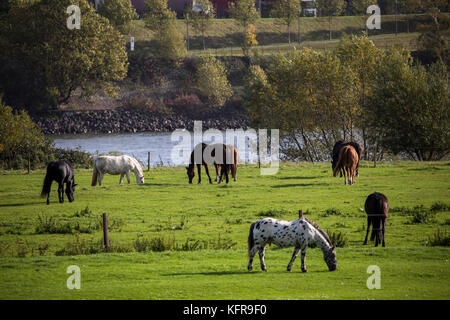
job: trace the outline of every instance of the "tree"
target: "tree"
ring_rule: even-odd
[[[156,52],[155,52],[158,57],[162,59],[166,59],[177,63],[185,57],[187,53],[185,41],[182,34],[176,27],[176,13],[168,8],[167,0],[146,0],[147,12],[144,17],[146,27],[154,32],[157,45]]]
[[[30,169],[30,163],[39,149],[48,143],[40,130],[31,119],[28,114],[24,111],[14,113],[12,108],[4,105],[0,100],[0,123],[3,123],[0,127],[0,159],[7,163],[9,169],[18,157],[24,158],[28,160],[28,169]]]
[[[238,0],[235,2],[231,2],[229,5],[229,12],[232,18],[234,18],[242,27],[242,47],[245,48],[247,39],[246,34],[247,34],[249,25],[252,24],[254,25],[259,18],[260,17],[258,11],[255,6],[255,0]]]
[[[112,25],[116,28],[123,34],[129,32],[131,27],[131,20],[139,18],[134,8],[129,0],[104,0],[101,4],[98,9],[98,13],[103,16],[107,18]]]
[[[256,45],[258,45],[258,41],[256,39],[256,29],[254,25],[253,24],[249,24],[247,28],[247,33],[246,31],[244,42],[242,46],[243,52],[245,57],[249,57],[251,52],[251,48]]]
[[[206,98],[208,102],[214,106],[223,106],[230,97],[232,96],[233,92],[232,88],[227,79],[227,70],[223,64],[213,56],[202,56],[198,64],[196,73],[197,85],[200,95]]]
[[[286,25],[288,30],[288,42],[291,43],[291,31],[290,33],[292,23],[294,23],[299,14],[300,6],[300,0],[278,0],[274,5],[272,11],[272,15],[280,19],[282,23]]]
[[[442,62],[432,65],[428,70],[420,65],[413,65],[408,53],[399,50],[391,49],[379,63],[376,80],[378,84],[368,102],[369,108],[367,108],[369,123],[373,130],[378,132],[381,145],[390,150],[395,154],[405,153],[414,159],[422,161],[427,160],[439,160],[450,152],[450,127],[449,114],[450,108],[448,74],[445,66]]]
[[[377,84],[375,81],[375,75],[379,62],[383,55],[383,53],[368,37],[364,32],[361,36],[344,36],[340,41],[334,52],[338,56],[342,63],[350,68],[355,72],[357,81],[354,87],[358,95],[359,107],[359,112],[356,116],[357,127],[362,130],[363,149],[366,160],[368,157],[368,142],[369,138],[376,137],[374,133],[368,132],[368,128],[366,125],[366,107],[367,97],[371,95],[373,89]],[[353,134],[349,137],[353,140]]]
[[[351,132],[352,122],[358,109],[357,96],[354,90],[355,79],[356,75],[334,55],[330,53],[323,53],[308,49],[302,49],[286,56],[276,56],[265,73],[257,67],[251,69],[244,88],[247,108],[249,115],[254,123],[280,129],[283,154],[290,159],[300,159],[312,161],[321,160],[327,157],[335,142],[342,134],[343,130]]]
[[[205,33],[212,22],[215,16],[215,11],[214,7],[210,1],[211,0],[197,0],[195,3],[195,7],[191,6],[188,8],[188,12],[190,19],[190,21],[194,29],[202,34],[203,49],[206,50],[205,39]]]
[[[418,47],[422,50],[428,52],[431,56],[432,61],[438,59],[445,64],[450,65],[450,18],[447,14],[443,14],[442,11],[448,10],[448,1],[444,0],[414,0],[417,8],[426,12],[431,19],[431,23],[419,26],[421,33],[418,39]]]
[[[352,14],[357,15],[366,15],[367,11],[367,8],[371,5],[375,4],[377,3],[372,0],[353,0],[352,3]]]
[[[99,16],[85,0],[42,0],[30,3],[21,1],[10,2],[11,7],[4,21],[0,25],[0,45],[2,49],[0,55],[0,70],[3,75],[0,79],[0,91],[4,92],[4,98],[7,103],[18,108],[27,108],[34,111],[55,108],[61,103],[66,102],[77,88],[81,88],[86,95],[91,94],[94,90],[103,89],[106,93],[114,95],[116,88],[113,83],[122,79],[127,75],[128,61],[123,39],[120,34],[113,28],[106,18]],[[82,13],[81,29],[70,30],[67,26],[67,6],[77,3]]]
[[[332,39],[332,35],[331,26],[332,16],[336,16],[342,13],[343,9],[344,11],[345,4],[344,0],[316,0],[316,5],[318,10],[322,16],[328,16],[329,20],[329,37],[330,41]]]

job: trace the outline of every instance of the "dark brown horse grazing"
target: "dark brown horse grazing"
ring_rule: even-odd
[[[350,185],[355,184],[356,168],[359,159],[358,155],[355,149],[352,146],[348,145],[341,148],[339,155],[338,161],[335,168],[333,170],[333,174],[335,178],[337,174],[341,169],[344,174],[344,181],[347,185],[347,178]]]
[[[377,245],[382,242],[382,246],[385,247],[385,230],[386,220],[388,216],[389,207],[388,202],[386,196],[380,193],[375,192],[367,197],[365,204],[365,209],[367,216],[367,230],[364,242],[363,244],[366,245],[371,224],[372,224],[372,231],[370,240],[373,241],[375,238],[375,246],[379,246]]]
[[[195,175],[195,165],[197,166],[198,176],[198,183],[201,184],[201,165],[205,166],[204,167],[210,183],[212,183],[208,168],[208,164],[212,164],[215,166],[216,174],[216,179],[220,184],[225,174],[226,182],[227,184],[229,182],[228,175],[231,170],[231,172],[235,182],[236,181],[237,163],[237,150],[232,145],[216,144],[209,145],[202,143],[197,145],[191,153],[189,166],[186,167],[190,185]],[[217,155],[215,151],[219,151]],[[219,168],[221,169],[219,176]]]
[[[343,147],[349,145],[353,147],[356,151],[358,155],[358,162],[356,168],[356,176],[359,176],[359,161],[361,157],[362,149],[360,145],[356,142],[348,142],[344,143],[341,139],[335,143],[335,144],[333,148],[332,155],[332,170],[333,168],[333,171],[337,164],[339,156],[339,153],[342,148]],[[342,172],[340,172],[340,177],[342,177]]]
[[[76,184],[74,180],[74,171],[71,164],[69,160],[61,160],[59,161],[51,162],[48,164],[41,195],[42,199],[43,198],[47,197],[47,206],[50,202],[49,199],[52,181],[56,181],[58,184],[58,192],[59,202],[62,203],[64,202],[64,183],[66,184],[66,188],[65,192],[68,198],[69,202],[74,202],[74,193]]]

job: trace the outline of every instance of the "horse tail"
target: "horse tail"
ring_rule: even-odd
[[[256,223],[257,222],[253,222],[250,227],[248,239],[248,257],[250,257],[250,253],[252,248],[253,248],[254,244],[254,233],[253,235],[254,226]]]
[[[376,238],[377,238],[377,242],[379,242],[382,236],[382,223],[383,219],[382,218],[384,211],[384,203],[383,199],[380,194],[376,193],[375,193],[371,195],[371,196],[373,200],[373,209],[374,207],[373,214],[371,240],[372,241]]]
[[[44,179],[43,187],[41,193],[41,198],[45,198],[50,192],[52,181],[52,179],[48,173],[48,170],[47,173]]]
[[[98,170],[96,166],[96,164],[94,161],[94,165],[92,179],[91,186],[96,186],[98,178]]]
[[[234,148],[234,156],[233,173],[233,178],[236,179],[237,171],[237,165],[238,159],[237,150],[238,149]]]

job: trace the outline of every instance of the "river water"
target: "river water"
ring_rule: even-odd
[[[184,130],[172,133],[133,133],[127,134],[81,135],[67,135],[49,136],[53,139],[55,147],[67,149],[74,149],[78,148],[94,155],[108,154],[112,152],[131,156],[139,160],[143,166],[147,166],[148,162],[148,152],[150,152],[150,163],[152,167],[161,165],[165,166],[186,165],[189,161],[190,154],[193,149],[195,144],[199,142],[198,137],[194,142],[194,134]],[[236,130],[234,139],[229,140],[224,131],[218,132],[223,138],[217,135],[203,134],[203,142],[208,143],[221,142],[225,142],[233,144],[238,148],[239,163],[254,163],[258,160],[256,149],[256,135],[242,130]]]

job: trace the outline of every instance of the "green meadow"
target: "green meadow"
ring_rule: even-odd
[[[145,185],[137,185],[133,175],[130,184],[118,185],[119,176],[105,176],[102,186],[90,187],[92,170],[76,169],[75,202],[58,204],[55,182],[52,187],[51,202],[48,207],[40,196],[45,170],[0,172],[0,299],[450,299],[450,250],[448,246],[450,226],[450,162],[378,162],[376,169],[370,162],[362,162],[355,186],[345,186],[343,178],[333,177],[330,163],[282,163],[277,175],[262,176],[256,165],[243,165],[238,168],[238,182],[209,185],[202,169],[202,184],[189,185],[184,167],[157,167],[145,172]],[[299,208],[310,219],[342,241],[337,250],[338,271],[329,272],[319,248],[309,248],[306,255],[307,274],[300,271],[300,256],[289,274],[286,270],[293,248],[281,249],[273,245],[267,248],[265,259],[268,272],[261,272],[256,257],[252,273],[247,271],[247,238],[251,222],[267,216],[287,220],[296,220]],[[386,247],[362,246],[366,229],[366,215],[363,210],[366,197],[375,190],[387,195],[391,209],[386,228]],[[66,283],[68,278],[67,266],[77,265],[81,271],[81,289],[68,290]],[[101,213],[108,213],[111,253],[103,252]],[[381,289],[368,289],[366,282],[371,275],[366,271],[371,264],[380,268]]]

